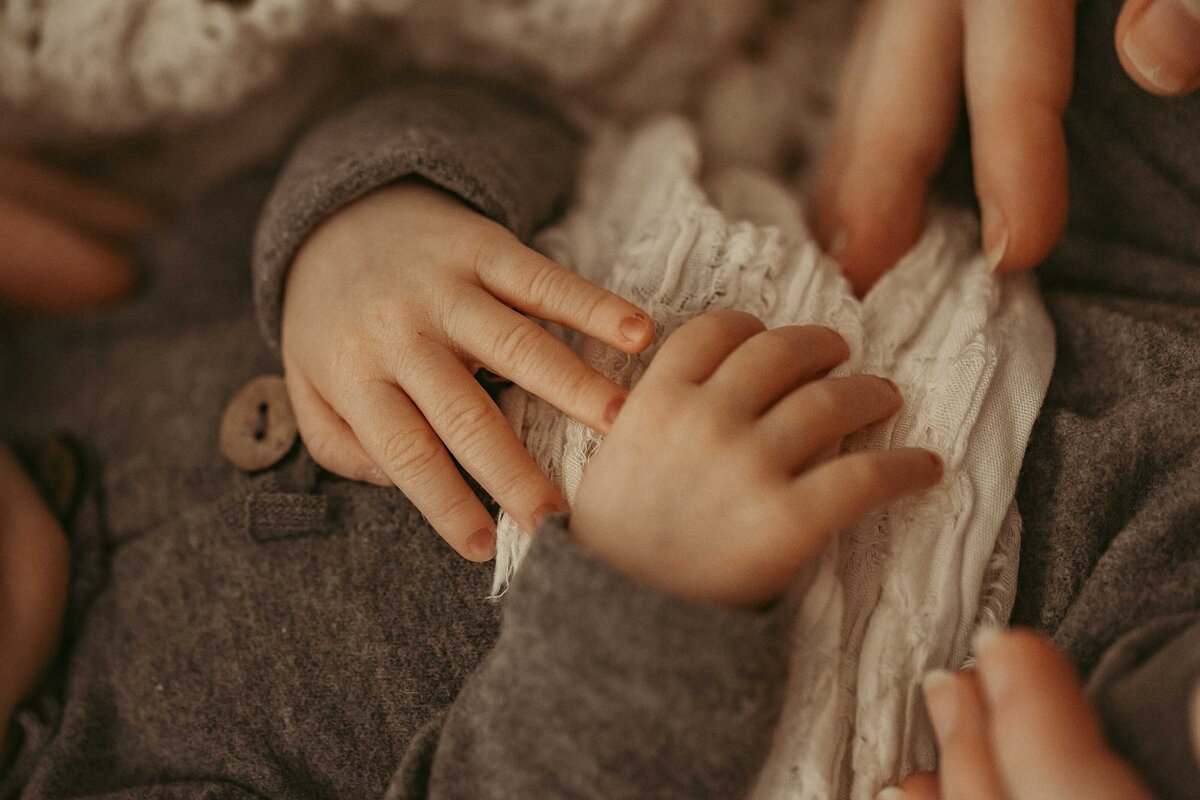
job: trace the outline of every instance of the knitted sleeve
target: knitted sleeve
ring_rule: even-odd
[[[453,706],[414,740],[386,795],[389,800],[424,798],[659,798],[742,797],[764,761],[782,699],[786,668],[786,607],[783,603],[766,613],[739,612],[697,605],[660,594],[599,563],[574,543],[560,518],[543,525],[507,595],[501,633],[494,649],[467,682]]]
[[[279,176],[260,219],[254,245],[254,295],[262,333],[271,347],[278,349],[283,284],[293,258],[310,233],[330,214],[368,193],[404,177],[417,176],[453,194],[524,239],[553,216],[569,190],[581,146],[581,137],[551,110],[506,88],[457,77],[412,76],[368,95],[315,126],[301,138]]]
[[[1088,681],[1088,690],[1096,704],[1109,739],[1123,756],[1133,763],[1158,797],[1166,800],[1193,798],[1200,783],[1200,741],[1196,737],[1198,722],[1193,718],[1200,714],[1200,613],[1192,612],[1159,618],[1140,625],[1109,648]]]

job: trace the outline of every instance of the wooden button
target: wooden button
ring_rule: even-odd
[[[268,375],[256,378],[245,385],[228,403],[221,423],[219,436],[221,453],[233,465],[243,472],[254,472],[268,468],[279,462],[294,445],[299,434],[283,377]]]

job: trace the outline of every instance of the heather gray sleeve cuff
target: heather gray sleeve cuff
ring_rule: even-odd
[[[280,174],[260,220],[254,246],[254,293],[262,332],[269,344],[277,349],[283,285],[294,255],[316,226],[333,212],[372,191],[407,176],[418,176],[456,195],[524,240],[552,217],[570,189],[582,139],[553,111],[507,89],[460,77],[412,77],[365,97],[314,127],[300,140]]]
[[[764,613],[734,611],[684,602],[641,585],[592,558],[572,541],[561,518],[542,526],[507,596],[501,634],[494,650],[469,680],[445,718],[414,743],[389,792],[390,798],[682,798],[743,796],[765,758],[780,707],[785,680],[787,611],[783,605]]]
[[[1184,800],[1195,797],[1200,783],[1200,764],[1197,759],[1200,743],[1194,740],[1192,718],[1197,691],[1200,687],[1200,613],[1189,613],[1162,618],[1140,626],[1124,636],[1108,649],[1089,679],[1088,690],[1096,704],[1109,739],[1121,754],[1138,769],[1158,798],[1165,800]]]

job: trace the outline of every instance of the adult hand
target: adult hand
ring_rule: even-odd
[[[1111,750],[1071,665],[1048,641],[1030,631],[982,634],[977,641],[978,668],[954,673],[939,671],[928,675],[923,688],[939,747],[939,773],[919,774],[880,794],[880,800],[1141,800],[1152,797],[1130,767]]]
[[[0,447],[0,746],[3,741],[9,715],[36,683],[56,648],[67,589],[69,555],[66,539],[59,524],[17,462],[5,448]]]
[[[959,120],[964,93],[970,126],[975,187],[982,215],[984,249],[992,266],[1002,272],[1033,268],[1047,256],[1065,226],[1067,213],[1067,158],[1062,119],[1072,86],[1075,0],[930,0],[914,15],[909,0],[867,0],[851,51],[831,147],[824,166],[817,202],[817,231],[825,247],[841,262],[857,292],[863,293],[913,245],[921,231],[929,182],[944,160]],[[1122,64],[1138,84],[1159,95],[1180,94],[1200,87],[1200,0],[1127,0],[1116,26],[1116,45]]]
[[[114,192],[26,158],[0,151],[0,259],[0,305],[11,309],[59,312],[78,310],[113,301],[126,293],[133,286],[134,271],[124,250],[131,238],[155,219],[153,211]]]

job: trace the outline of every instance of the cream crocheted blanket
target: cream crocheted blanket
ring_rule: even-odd
[[[322,96],[335,89],[349,50],[379,73],[407,63],[474,70],[538,85],[575,111],[597,133],[568,215],[537,242],[552,258],[640,304],[656,318],[661,337],[698,312],[717,307],[744,308],[773,325],[816,322],[840,330],[854,351],[843,371],[870,371],[896,380],[908,403],[892,423],[846,444],[852,449],[914,444],[939,451],[948,465],[944,483],[922,497],[896,503],[845,531],[797,581],[792,592],[798,609],[789,690],[772,752],[753,793],[754,798],[871,799],[879,789],[916,768],[932,767],[934,753],[917,686],[926,669],[963,665],[974,629],[1006,620],[1013,600],[1021,523],[1011,501],[1027,438],[1045,392],[1053,360],[1053,333],[1030,277],[992,277],[980,255],[976,220],[963,213],[935,213],[921,241],[860,303],[805,227],[804,201],[826,132],[836,72],[849,30],[854,0],[523,0],[9,0],[0,3],[0,137],[9,141],[93,146],[133,136],[158,136],[165,165],[131,160],[128,181],[196,192],[274,148]],[[504,408],[542,466],[572,495],[598,438],[520,391],[510,392]],[[632,359],[588,341],[571,341],[592,364],[624,383],[634,383],[653,353]],[[497,590],[517,566],[528,540],[508,519],[501,518]],[[752,57],[735,46],[750,37],[756,42]],[[184,158],[191,182],[170,162]]]

